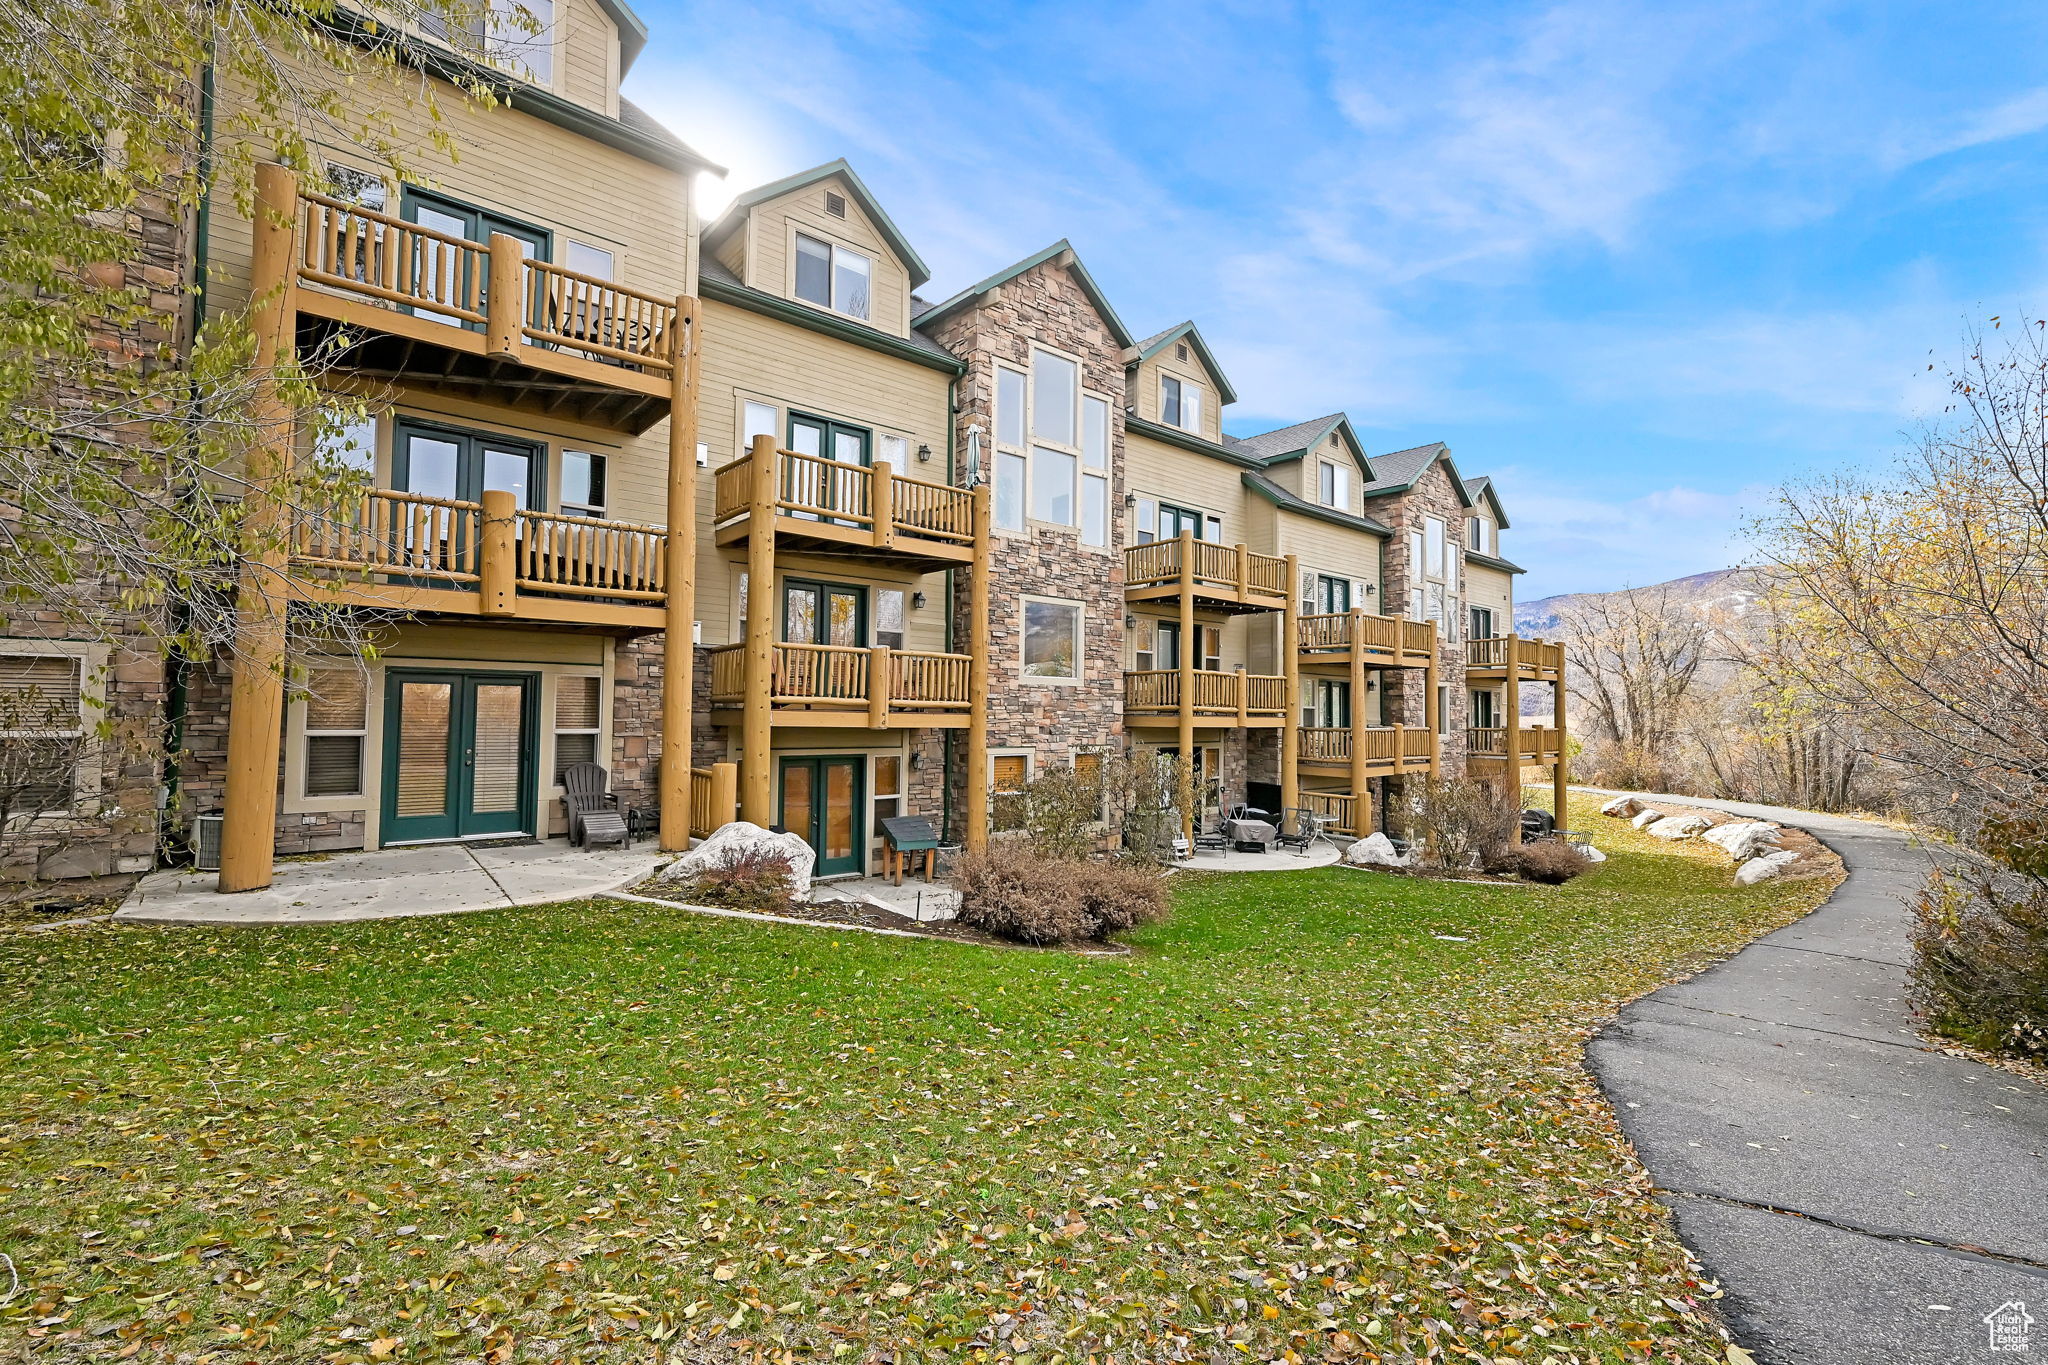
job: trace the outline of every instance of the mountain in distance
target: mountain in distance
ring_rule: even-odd
[[[1753,570],[1734,568],[1706,572],[1643,587],[1649,590],[1665,589],[1672,607],[1702,612],[1722,612],[1739,617],[1762,596]],[[1594,593],[1557,594],[1517,604],[1513,615],[1517,634],[1555,639],[1560,630],[1560,612],[1610,594]]]

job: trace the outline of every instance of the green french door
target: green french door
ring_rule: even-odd
[[[391,670],[387,673],[381,841],[387,844],[499,834],[530,833],[537,779],[537,678],[528,674]]]
[[[786,757],[780,760],[778,822],[782,828],[803,837],[816,853],[815,875],[826,876],[866,871],[866,821],[864,815],[864,758],[857,756],[824,756],[820,757]]]
[[[401,204],[401,217],[431,231],[487,246],[492,233],[502,233],[518,240],[523,258],[550,261],[551,234],[544,230],[462,202],[421,191],[409,185],[404,188]],[[456,265],[457,278],[446,281],[450,297],[443,302],[456,302],[467,298],[471,290],[481,299],[488,288],[489,261],[487,252],[462,258]],[[428,308],[408,309],[427,320],[482,331],[482,324],[466,322]],[[432,278],[432,263],[425,258],[426,244],[417,248],[423,255],[412,267],[416,278]]]

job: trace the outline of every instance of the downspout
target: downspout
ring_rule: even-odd
[[[174,637],[177,641],[168,660],[166,683],[166,745],[162,776],[158,832],[159,859],[166,862],[165,820],[178,803],[182,780],[181,758],[189,715],[192,661],[183,640],[190,621],[190,603],[182,598],[173,604]],[[206,315],[206,295],[209,272],[209,242],[214,146],[216,31],[209,36],[199,87],[199,116],[200,138],[197,165],[200,194],[193,221],[193,262],[194,281],[189,342],[195,341]]]
[[[956,759],[956,729],[949,728],[943,732],[943,768],[941,784],[941,829],[946,843],[959,842],[954,837],[951,777]],[[955,485],[955,437],[959,378],[957,374],[948,385],[948,411],[945,439],[946,463],[946,482],[949,487]],[[944,650],[953,653],[955,634],[955,571],[949,567],[945,572],[945,617]]]

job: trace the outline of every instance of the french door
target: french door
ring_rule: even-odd
[[[819,757],[786,757],[780,760],[778,822],[782,828],[805,839],[816,854],[815,875],[826,876],[864,872],[866,863],[866,822],[864,816],[864,758],[859,756],[823,756]]]
[[[540,496],[544,473],[542,450],[538,444],[493,434],[404,420],[397,424],[393,452],[393,485],[397,490],[464,502],[479,502],[484,490],[511,491],[519,508],[543,511]]]
[[[531,674],[394,670],[387,671],[382,837],[385,844],[532,832],[537,766],[536,719],[537,679]]]
[[[401,217],[431,231],[487,246],[492,233],[501,233],[519,240],[522,258],[549,261],[551,237],[547,231],[453,200],[430,194],[406,186],[401,205]],[[464,260],[460,277],[449,285],[459,292],[441,302],[460,303],[466,297],[473,270],[475,297],[481,301],[488,294],[488,252]],[[426,310],[412,310],[425,319],[479,331],[482,325]],[[415,264],[415,278],[432,278],[430,263],[423,261]],[[429,244],[422,243],[419,249],[424,252]]]
[[[1471,709],[1470,725],[1476,728],[1494,728],[1500,724],[1497,711],[1496,694],[1490,690],[1472,690],[1469,697]]]
[[[791,579],[783,585],[782,639],[787,644],[862,647],[868,642],[867,595],[865,588]],[[864,700],[868,692],[857,684],[856,668],[866,667],[865,657],[844,655],[829,651],[781,651],[777,690],[779,695]]]
[[[792,412],[789,421],[789,450],[841,465],[864,467],[871,463],[871,433],[866,429]],[[830,510],[863,511],[862,476],[796,462],[783,476],[794,484],[783,492],[790,500]],[[855,521],[830,518],[833,525],[857,525]],[[797,512],[800,519],[821,520],[817,514]]]

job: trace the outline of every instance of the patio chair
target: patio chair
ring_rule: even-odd
[[[631,833],[617,796],[608,790],[608,773],[602,766],[587,761],[565,766],[562,777],[564,810],[567,818],[569,842],[573,845],[614,844],[631,849]]]
[[[1222,821],[1219,819],[1205,828],[1199,821],[1196,826],[1193,842],[1195,852],[1226,852],[1228,848],[1228,839]]]
[[[1298,856],[1306,856],[1317,842],[1328,839],[1324,817],[1312,810],[1304,808],[1288,808],[1283,814],[1275,840],[1276,847],[1292,851]]]

